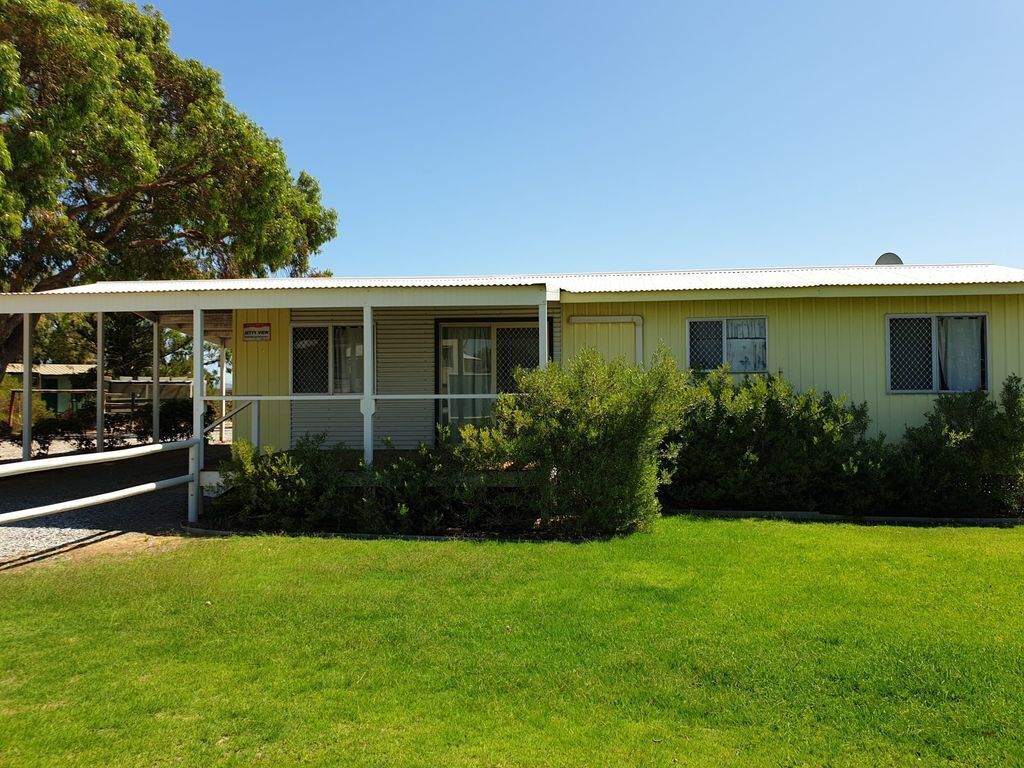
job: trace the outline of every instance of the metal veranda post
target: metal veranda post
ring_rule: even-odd
[[[104,312],[96,312],[97,325],[96,336],[96,395],[95,399],[96,407],[96,451],[101,453],[104,449],[104,415],[105,401],[104,382],[105,370]]]
[[[221,398],[221,417],[227,412],[227,401],[222,398],[226,397],[226,339],[220,338],[219,363],[219,391]],[[219,428],[219,439],[222,444],[225,438],[225,422],[222,421]]]
[[[548,334],[547,330],[548,322],[548,312],[547,301],[546,297],[538,304],[538,320],[539,368],[543,369],[547,367],[548,359]]]
[[[156,319],[153,323],[152,358],[152,388],[151,392],[152,402],[152,439],[154,443],[160,442],[160,398],[159,387],[161,352],[162,350],[160,322]]]
[[[373,311],[371,305],[363,305],[363,396],[360,401],[360,409],[363,416],[363,441],[364,463],[373,464],[373,417],[375,410],[374,354],[373,333]]]
[[[193,402],[193,437],[194,443],[189,449],[189,476],[192,478],[188,487],[188,522],[193,523],[197,522],[202,509],[202,489],[200,480],[203,458],[205,391],[203,376],[203,310],[193,309],[193,382],[192,386]]]
[[[30,313],[23,313],[23,342],[22,361],[23,365],[22,384],[22,461],[31,460],[32,426],[32,343],[33,331]]]

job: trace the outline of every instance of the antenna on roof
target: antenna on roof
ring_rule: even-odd
[[[902,265],[903,263],[902,259],[896,254],[891,252],[887,252],[879,256],[874,265]]]

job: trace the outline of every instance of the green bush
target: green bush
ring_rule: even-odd
[[[646,528],[660,510],[657,493],[662,478],[659,472],[660,445],[679,413],[683,379],[669,355],[660,349],[649,367],[643,368],[620,359],[608,362],[592,349],[584,349],[564,367],[554,364],[542,370],[521,370],[516,373],[517,395],[501,395],[494,408],[492,428],[464,428],[459,452],[469,464],[519,472],[524,481],[522,504],[531,506],[541,523],[580,537],[610,535]]]
[[[260,453],[244,440],[232,445],[232,459],[220,466],[225,486],[231,490],[214,504],[214,515],[230,526],[263,530],[326,531],[427,535],[457,531],[522,532],[529,523],[518,511],[517,495],[502,480],[501,474],[470,468],[455,454],[446,438],[436,450],[422,445],[418,450],[405,452],[381,451],[372,467],[352,460],[352,454],[341,445],[326,449],[324,434],[302,438],[290,452],[275,452],[269,448]]]
[[[870,511],[875,488],[883,475],[885,450],[882,439],[867,438],[869,419],[866,405],[851,404],[828,393],[798,393],[790,382],[778,376],[749,376],[736,383],[726,368],[707,374],[690,376],[680,415],[667,441],[666,456],[674,476],[662,493],[667,506],[679,509],[807,510],[854,513]]]
[[[1019,512],[1024,505],[1024,383],[1013,375],[1005,383],[997,403],[983,393],[939,396],[924,425],[908,430],[902,442],[890,446],[882,436],[869,438],[867,406],[813,391],[798,393],[786,379],[755,375],[736,382],[726,369],[699,376],[681,374],[662,351],[646,369],[618,361],[607,362],[587,349],[566,365],[516,373],[519,395],[501,395],[494,408],[492,427],[464,427],[458,445],[442,433],[437,447],[408,452],[382,451],[368,468],[341,447],[325,450],[323,435],[301,440],[291,452],[258,452],[241,440],[232,447],[232,460],[221,469],[231,491],[215,503],[214,512],[228,525],[266,530],[426,534],[465,532],[535,533],[587,537],[619,534],[645,528],[659,511],[659,487],[666,506],[677,509],[809,510],[843,514],[992,515]]]
[[[220,514],[239,527],[265,530],[304,531],[345,529],[343,516],[351,513],[358,490],[345,486],[340,468],[339,450],[323,450],[323,436],[300,439],[293,451],[276,452],[270,447],[259,453],[249,442],[238,440],[232,446],[232,459],[221,465],[220,469],[225,486],[231,489],[226,499],[215,506]],[[359,530],[359,525],[350,529]]]
[[[545,370],[516,372],[521,395],[499,397],[491,429],[464,428],[458,446],[442,434],[435,449],[424,447],[412,452],[380,452],[373,466],[345,466],[345,450],[323,450],[323,435],[302,440],[292,451],[258,453],[244,441],[232,446],[232,460],[221,467],[226,487],[232,488],[215,506],[215,513],[229,524],[265,530],[341,531],[410,534],[433,534],[460,531],[602,536],[645,528],[658,511],[660,444],[677,414],[682,378],[669,358],[660,353],[647,371],[618,360],[607,364],[594,351],[586,351],[564,368],[554,365]]]
[[[921,515],[995,515],[1020,512],[1024,506],[1024,388],[1020,376],[1012,375],[1004,382],[997,401],[982,392],[939,395],[924,424],[907,430],[903,441],[896,450],[889,476],[886,506],[899,513]]]

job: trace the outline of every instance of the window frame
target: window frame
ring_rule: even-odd
[[[985,380],[983,388],[979,390],[988,394],[991,390],[991,347],[989,313],[980,311],[960,311],[962,312],[914,313],[887,313],[884,317],[883,331],[885,339],[885,367],[886,395],[941,394],[956,394],[962,391],[956,390],[940,389],[939,355],[938,344],[938,320],[942,317],[979,317],[983,319],[984,327],[984,343],[983,347]],[[891,389],[891,335],[890,328],[891,320],[902,318],[917,319],[926,318],[931,320],[932,371],[932,389],[900,390]]]
[[[685,340],[685,361],[687,369],[705,373],[714,370],[705,368],[697,369],[692,368],[690,357],[690,332],[691,324],[697,322],[721,322],[722,352],[722,365],[727,360],[727,320],[763,320],[765,324],[765,369],[752,371],[735,371],[730,369],[730,375],[764,375],[769,373],[770,328],[769,317],[765,315],[737,315],[735,316],[696,317],[687,318]]]
[[[359,399],[365,395],[366,385],[364,380],[363,392],[357,393],[335,393],[334,388],[334,331],[335,327],[346,328],[358,328],[361,332],[364,327],[362,323],[332,322],[328,323],[312,321],[306,322],[293,322],[289,324],[288,367],[288,384],[289,394],[298,397],[318,398]],[[326,328],[328,333],[328,391],[324,393],[298,393],[294,391],[294,363],[293,359],[294,351],[294,340],[292,329],[296,328]],[[374,388],[376,392],[376,343],[377,325],[374,321],[373,326],[374,342],[373,346],[374,356],[373,363]]]

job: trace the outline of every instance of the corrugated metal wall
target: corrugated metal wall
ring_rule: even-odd
[[[641,315],[644,319],[644,354],[648,360],[661,342],[666,344],[681,366],[685,361],[686,321],[690,318],[766,316],[768,320],[768,370],[786,376],[799,388],[847,394],[854,402],[868,401],[874,429],[898,438],[908,424],[918,425],[934,400],[934,394],[888,394],[886,390],[886,315],[906,313],[988,313],[990,387],[996,391],[1009,373],[1024,373],[1024,297],[1003,295],[991,296],[903,297],[634,302],[563,304],[565,331],[565,353],[567,358],[589,343],[613,358],[625,352],[611,335],[607,342],[591,332],[594,326],[567,323],[572,315]]]
[[[234,311],[233,330],[234,346],[233,353],[232,390],[236,394],[289,395],[289,332],[289,309],[266,310],[238,310]],[[260,404],[260,438],[263,445],[286,449],[290,442],[288,401],[276,402],[264,402]],[[242,326],[246,323],[271,323],[271,341],[243,342]],[[233,435],[239,439],[251,440],[251,405],[235,421]]]
[[[435,324],[438,319],[467,320],[482,318],[536,318],[536,307],[473,307],[465,308],[381,308],[374,311],[376,341],[377,391],[381,394],[434,393],[436,389],[435,372],[436,345]],[[362,418],[357,401],[321,401],[317,402],[292,402],[290,409],[290,438],[292,442],[306,434],[326,433],[329,444],[344,443],[352,448],[362,446]],[[434,400],[417,401],[379,401],[374,419],[375,443],[380,448],[388,438],[396,448],[415,448],[421,441],[432,442],[436,422]],[[291,310],[290,322],[362,325],[362,310]],[[552,354],[555,360],[560,360],[562,335],[560,307],[556,302],[549,306],[553,335]]]

